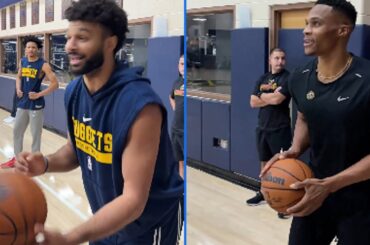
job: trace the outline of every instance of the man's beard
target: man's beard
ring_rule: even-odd
[[[102,51],[98,51],[98,52],[91,57],[91,58],[86,61],[82,68],[74,70],[71,65],[70,69],[73,75],[82,75],[87,74],[102,66],[104,62],[104,56]]]

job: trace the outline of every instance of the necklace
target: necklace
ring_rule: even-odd
[[[352,62],[353,58],[353,56],[349,56],[345,65],[338,73],[332,76],[326,76],[321,73],[321,72],[316,69],[317,73],[317,76],[320,81],[325,82],[332,82],[336,80],[342,76],[349,68]]]

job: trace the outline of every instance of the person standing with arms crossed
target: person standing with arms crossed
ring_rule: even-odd
[[[285,68],[286,61],[285,58],[285,52],[279,48],[275,48],[270,51],[269,62],[271,69],[271,71],[263,75],[257,82],[253,93],[250,99],[250,104],[252,108],[259,108],[258,122],[258,126],[256,130],[257,148],[259,154],[259,158],[261,162],[261,168],[262,170],[268,160],[282,149],[287,150],[291,144],[292,135],[291,134],[291,128],[290,111],[289,107],[290,97],[289,93],[284,93],[282,87],[286,85],[288,79],[289,73]],[[246,201],[247,205],[254,206],[265,203],[262,193],[259,190],[254,197],[249,199]],[[278,212],[278,218],[287,218],[288,216]]]
[[[356,23],[357,13],[353,5],[345,0],[319,0],[309,12],[304,31],[304,50],[306,55],[316,56],[314,60],[292,73],[288,83],[288,87],[294,101],[297,105],[298,113],[292,146],[288,151],[275,155],[261,172],[262,177],[278,158],[290,157],[297,158],[310,146],[310,158],[309,165],[314,173],[315,177],[294,184],[290,187],[296,189],[305,188],[305,194],[301,201],[287,210],[289,214],[294,216],[291,226],[289,238],[289,245],[330,244],[335,236],[339,239],[339,244],[369,244],[370,238],[370,131],[370,62],[354,55],[347,51],[347,45]]]
[[[120,50],[125,40],[128,30],[126,13],[112,0],[81,0],[73,3],[64,14],[70,23],[66,34],[67,40],[65,48],[70,60],[70,69],[77,77],[67,86],[65,98],[69,137],[67,143],[54,154],[44,156],[40,153],[21,153],[16,164],[17,171],[32,176],[40,175],[46,172],[64,172],[80,167],[87,196],[94,215],[84,223],[65,233],[46,229],[41,225],[35,226],[35,233],[41,232],[45,235],[44,244],[76,245],[87,241],[96,245],[129,245],[152,244],[175,245],[179,240],[179,232],[183,219],[179,205],[184,191],[183,180],[179,175],[177,162],[173,158],[170,139],[167,130],[167,118],[166,111],[160,99],[151,88],[149,80],[140,76],[144,68],[129,68],[127,63],[115,61],[115,53]]]
[[[9,168],[14,167],[17,155],[22,151],[24,134],[29,122],[32,136],[32,152],[39,152],[41,147],[41,139],[43,123],[43,110],[45,106],[45,101],[44,96],[48,95],[58,88],[58,82],[56,77],[49,64],[43,59],[39,57],[39,49],[42,48],[42,42],[36,36],[27,36],[24,38],[25,52],[25,57],[21,59],[20,65],[16,79],[16,92],[18,97],[16,114],[13,132],[14,150],[15,157],[0,165],[3,168]],[[45,90],[41,90],[41,85],[45,75],[50,82],[49,86]]]
[[[182,178],[184,178],[184,118],[184,56],[182,55],[180,56],[178,65],[179,75],[178,79],[174,83],[169,98],[171,106],[174,111],[174,117],[172,122],[171,133],[171,140],[175,158],[179,163],[179,172]]]

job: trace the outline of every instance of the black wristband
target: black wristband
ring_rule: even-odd
[[[45,168],[44,172],[45,174],[48,170],[49,166],[49,162],[47,157],[45,156],[44,155],[44,160]]]

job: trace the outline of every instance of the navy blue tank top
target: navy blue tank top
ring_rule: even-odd
[[[25,57],[21,59],[21,90],[23,91],[23,95],[18,101],[18,108],[26,109],[31,110],[39,110],[45,108],[45,101],[43,96],[35,100],[31,100],[28,96],[29,92],[35,92],[37,93],[41,91],[41,85],[43,78],[44,80],[45,75],[42,71],[42,67],[45,62],[42,58],[32,62],[28,62],[30,61]]]
[[[159,150],[148,200],[143,213],[137,220],[125,227],[117,233],[105,240],[110,244],[119,244],[133,239],[143,234],[155,226],[159,226],[168,213],[178,208],[180,198],[183,194],[183,182],[178,173],[178,164],[173,158],[169,136],[167,130],[167,115],[160,99],[151,88],[149,80],[141,77],[142,69],[128,67],[122,63],[118,63],[116,69],[107,83],[98,91],[91,95],[84,84],[83,77],[78,77],[67,87],[65,97],[69,133],[82,171],[83,182],[93,213],[106,204],[122,194],[125,180],[123,179],[121,160],[128,132],[139,113],[145,106],[152,103],[157,104],[163,109],[163,119]]]

